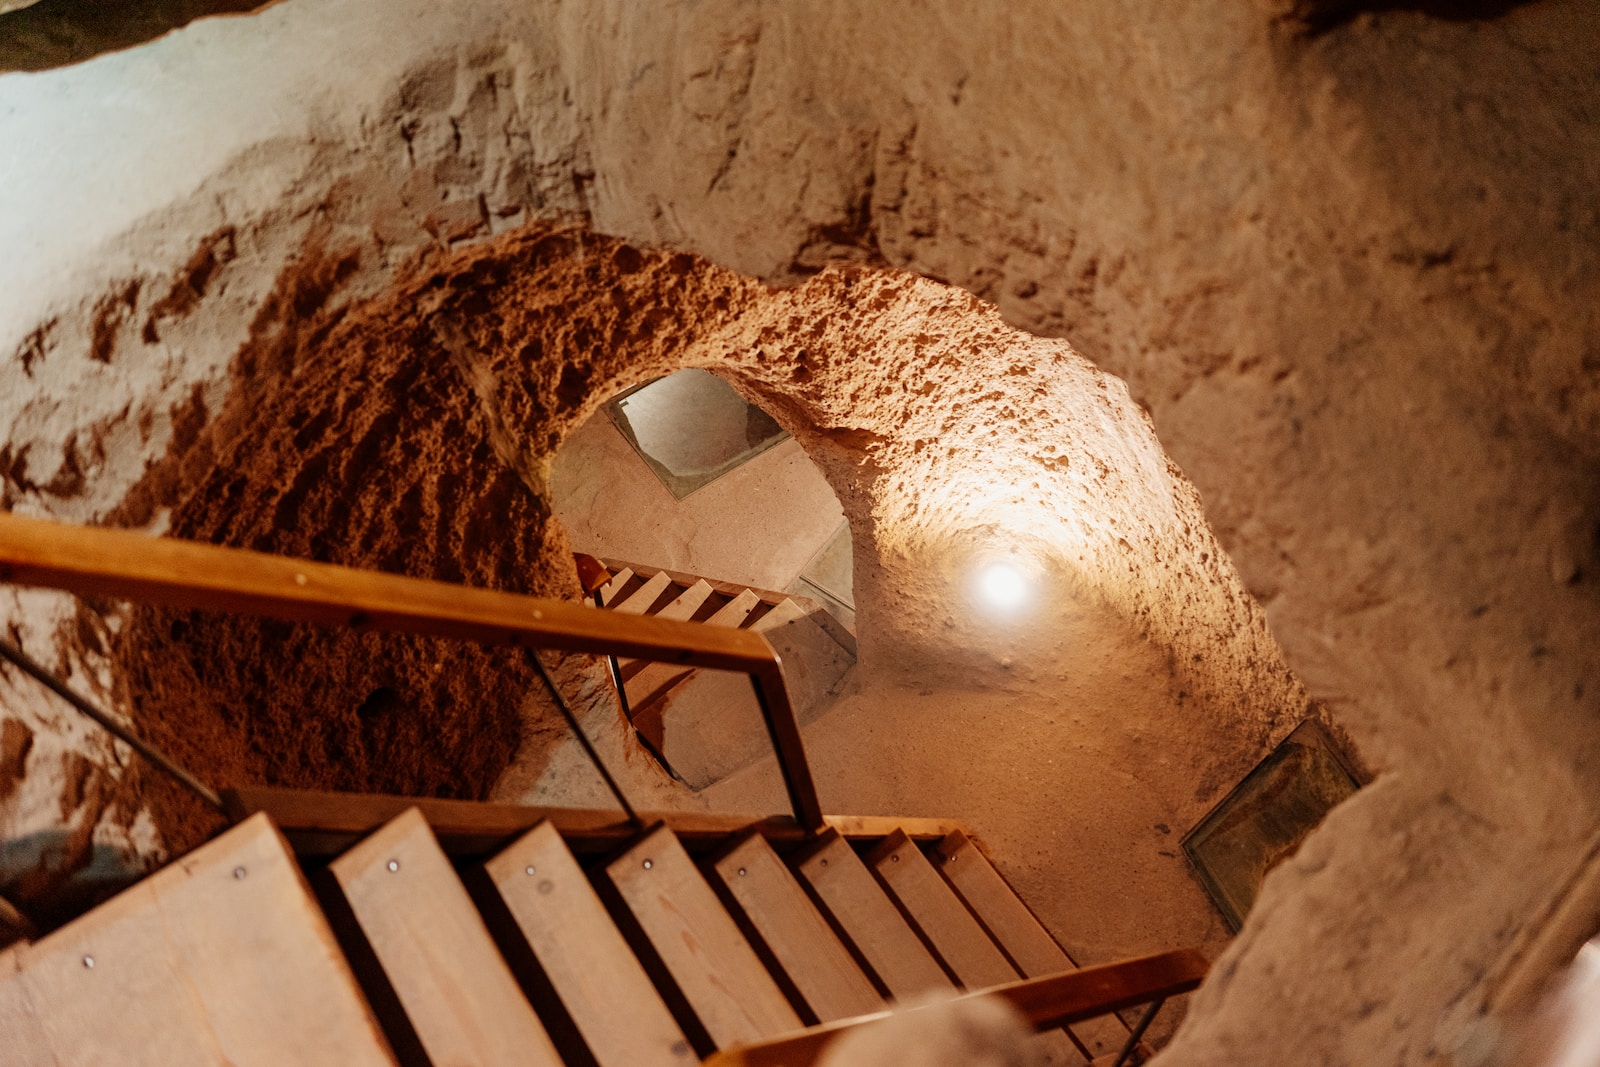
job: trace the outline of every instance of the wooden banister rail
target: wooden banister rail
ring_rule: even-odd
[[[1171,997],[1197,988],[1209,970],[1209,961],[1196,949],[1184,949],[973,991],[958,999],[996,995],[1011,1002],[1036,1030],[1044,1030]],[[805,1067],[816,1062],[829,1044],[850,1029],[883,1021],[893,1013],[886,1011],[821,1025],[770,1040],[720,1051],[705,1061],[705,1067]],[[939,1010],[937,1004],[925,1010]]]
[[[73,526],[0,513],[0,582],[54,588],[79,594],[135,600],[178,608],[251,614],[293,621],[469,640],[481,643],[621,656],[749,674],[769,731],[797,821],[808,832],[825,825],[777,654],[761,633],[593,610],[584,605],[471,588],[124,531]]]

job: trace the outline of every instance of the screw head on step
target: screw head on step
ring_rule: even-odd
[[[649,859],[644,859],[642,865],[645,870],[649,870],[653,868],[653,860]]]
[[[532,876],[536,874],[536,867],[533,865],[529,865],[525,867],[525,875]]]
[[[247,870],[243,865],[233,868],[232,875],[236,880],[243,880],[247,874]]]
[[[737,871],[738,876],[742,877],[747,875],[746,868],[740,867]]]
[[[387,862],[387,869],[391,872],[398,872],[400,865],[398,860],[392,859]]]
[[[85,955],[82,959],[83,966],[87,969],[93,969],[95,966],[95,958],[91,955]]]
[[[901,857],[897,854],[893,854],[891,857],[891,862],[899,862]]]

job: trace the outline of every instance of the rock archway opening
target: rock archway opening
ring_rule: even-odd
[[[648,251],[578,228],[541,226],[419,260],[396,282],[359,299],[360,256],[313,246],[281,276],[224,379],[192,382],[171,436],[152,435],[146,473],[122,491],[108,519],[204,540],[539,595],[579,597],[571,550],[590,548],[609,495],[582,455],[587,432],[619,430],[607,407],[626,390],[689,370],[727,384],[791,438],[743,465],[802,464],[813,503],[786,563],[798,576],[843,521],[852,543],[857,664],[808,722],[807,741],[829,810],[933,812],[968,818],[1014,863],[1007,872],[1089,961],[1160,944],[1215,943],[1227,935],[1178,854],[1174,841],[1304,714],[1307,703],[1206,523],[1198,496],[1169,459],[1128,390],[1061,342],[1017,331],[971,294],[911,274],[852,266],[829,267],[801,286],[781,290],[682,253]],[[137,609],[70,629],[74,654],[109,668],[114,690],[154,739],[226,784],[244,782],[584,804],[605,799],[525,669],[507,652]],[[587,702],[586,722],[643,803],[758,811],[783,808],[780,782],[763,750],[746,750],[684,787],[647,761],[592,663],[569,656],[558,676]],[[677,534],[627,551],[719,579],[761,584],[758,575],[697,557]],[[191,841],[179,800],[146,781],[126,804],[150,803],[169,846]],[[739,751],[728,731],[707,730],[703,749]],[[713,500],[727,474],[683,496]],[[635,474],[671,490],[643,463]]]
[[[595,413],[566,438],[551,461],[550,503],[574,550],[611,561],[647,564],[718,581],[801,596],[819,603],[853,629],[852,542],[843,509],[825,477],[794,438],[769,413],[740,394],[712,369],[688,368],[631,387],[601,403]]]

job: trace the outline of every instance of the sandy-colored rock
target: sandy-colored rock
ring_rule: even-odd
[[[1012,531],[1049,574],[1137,632],[1218,746],[1206,768],[1156,768],[1221,789],[1301,708],[1276,648],[1381,774],[1281,868],[1165,1055],[1169,1062],[1432,1063],[1455,1048],[1501,950],[1548,900],[1600,822],[1600,611],[1595,466],[1600,454],[1600,212],[1593,194],[1600,121],[1594,106],[1600,24],[1586,0],[1540,0],[1485,19],[1448,21],[1409,11],[1360,15],[1306,37],[1280,4],[537,4],[287,1],[250,18],[198,23],[155,44],[45,75],[0,77],[0,354],[4,505],[84,521],[111,517],[161,458],[185,453],[236,390],[240,349],[348,354],[348,339],[384,337],[455,365],[505,463],[535,497],[555,438],[581,414],[499,396],[528,367],[579,367],[591,395],[621,383],[575,354],[616,352],[630,369],[719,364],[795,431],[837,490],[856,534],[863,663],[897,664],[939,693],[970,681],[1020,723],[1054,662],[1023,640],[1009,669],[992,633],[952,614],[913,626],[902,608],[954,602],[958,555],[980,531]],[[533,257],[512,231],[556,217],[578,217],[600,233],[707,257],[606,315],[568,295],[509,323],[504,279]],[[458,349],[392,309],[430,294],[414,255],[487,240],[480,276],[464,251],[443,272],[469,346]],[[326,336],[299,335],[293,300],[272,310],[294,263],[351,263],[313,304]],[[1039,339],[1016,333],[964,294],[900,275],[832,270],[786,295],[748,281],[797,282],[839,257],[900,268],[969,289]],[[514,329],[582,308],[555,348],[513,361]],[[23,794],[42,812],[50,731],[8,703],[37,733]],[[70,616],[46,597],[9,608],[47,641]],[[957,729],[988,739],[994,727],[937,697],[924,698]],[[560,371],[528,383],[523,398],[556,395]],[[580,331],[623,322],[634,336]]]

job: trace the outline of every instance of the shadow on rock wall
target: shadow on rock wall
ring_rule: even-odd
[[[96,55],[141,44],[207,15],[247,12],[262,8],[273,0],[40,0],[36,4],[23,0],[0,0],[0,71],[38,71],[84,61]]]

